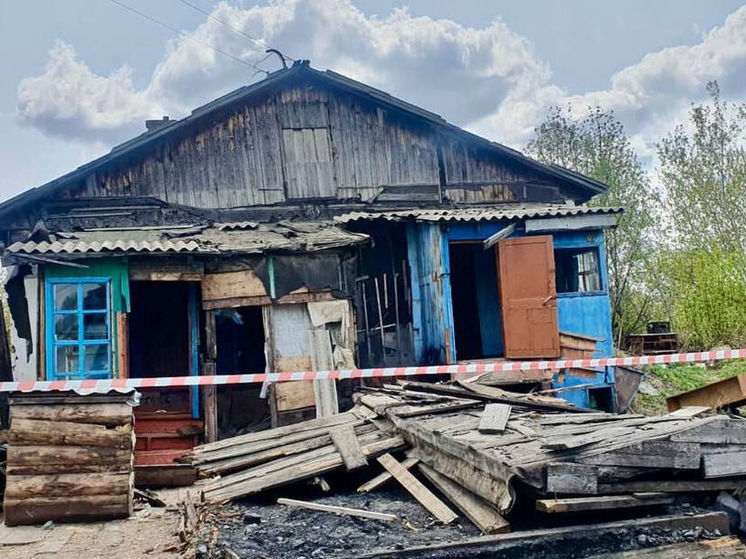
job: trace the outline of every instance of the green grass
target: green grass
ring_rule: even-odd
[[[699,388],[726,378],[732,377],[746,372],[746,360],[730,360],[717,363],[714,367],[701,366],[689,364],[659,365],[653,365],[646,368],[646,383],[658,391],[658,394],[648,394],[638,393],[633,402],[631,411],[648,415],[662,414],[667,413],[666,399],[671,396]]]

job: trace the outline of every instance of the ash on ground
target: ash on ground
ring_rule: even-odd
[[[233,503],[222,508],[201,530],[201,547],[205,557],[223,557],[226,547],[244,559],[317,559],[350,558],[356,554],[381,549],[395,550],[410,546],[460,540],[480,535],[479,531],[463,517],[446,526],[437,523],[418,502],[402,489],[393,487],[379,489],[373,494],[346,493],[312,498],[315,503],[362,509],[396,515],[398,522],[388,522],[315,511],[282,505],[247,501]]]

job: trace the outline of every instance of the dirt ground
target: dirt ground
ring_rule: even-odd
[[[129,519],[100,522],[65,524],[54,525],[46,530],[40,527],[7,527],[0,524],[0,558],[5,559],[80,559],[97,558],[120,559],[139,559],[144,557],[155,559],[172,559],[180,556],[175,550],[167,551],[167,548],[177,543],[176,534],[178,518],[176,514],[162,509],[152,509],[145,513],[141,511]],[[2,543],[12,541],[17,543]]]

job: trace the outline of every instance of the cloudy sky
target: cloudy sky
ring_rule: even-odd
[[[450,121],[511,147],[523,148],[534,127],[553,104],[572,105],[578,113],[591,104],[616,111],[643,157],[651,157],[657,139],[685,117],[690,103],[703,98],[706,81],[718,79],[724,98],[746,102],[746,7],[742,1],[636,0],[614,3],[591,0],[452,1],[414,0],[276,0],[271,2],[195,0],[116,0],[180,31],[181,35],[127,10],[111,0],[0,0],[0,168],[0,200],[52,179],[109,150],[111,146],[143,131],[145,118],[182,117],[193,108],[239,86],[261,78],[253,69],[276,70],[276,59],[265,59],[263,41],[292,57],[310,59],[313,67],[338,71],[441,114]],[[227,54],[212,51],[206,43]]]

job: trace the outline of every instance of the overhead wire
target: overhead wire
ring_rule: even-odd
[[[178,0],[183,4],[191,8],[204,15],[208,18],[230,29],[255,43],[256,44],[266,49],[272,48],[272,46],[262,39],[258,39],[248,34],[242,30],[214,16],[208,12],[186,0]],[[296,61],[292,57],[282,54],[282,57],[293,62]]]
[[[213,45],[206,41],[196,38],[191,34],[180,30],[166,23],[124,3],[118,0],[109,0],[113,3],[148,20],[174,32],[181,36],[207,47],[216,52],[224,55],[242,64],[255,70],[257,70],[255,64],[252,64]]]

